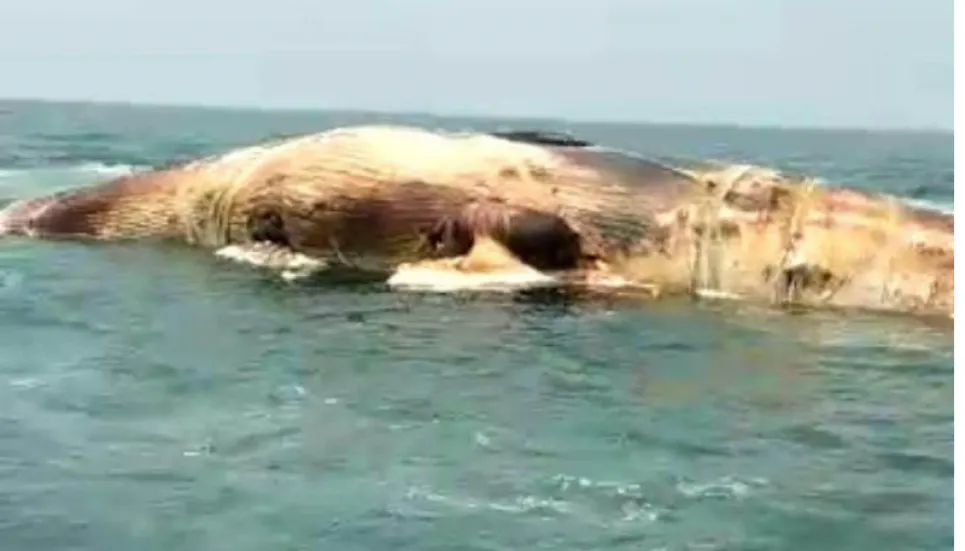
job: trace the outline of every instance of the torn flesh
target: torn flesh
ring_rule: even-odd
[[[657,294],[652,286],[634,282],[610,271],[607,266],[601,265],[588,270],[572,270],[550,273],[538,270],[520,260],[500,244],[490,238],[477,238],[471,250],[464,256],[430,260],[401,264],[387,281],[389,286],[396,289],[422,290],[432,292],[453,292],[469,290],[509,291],[523,289],[558,287],[616,290],[621,289],[644,291],[651,295]]]
[[[387,281],[388,286],[397,289],[414,289],[437,292],[450,292],[462,290],[506,290],[559,285],[559,280],[524,263],[491,238],[477,237],[470,251],[465,256],[427,260],[399,265]]]

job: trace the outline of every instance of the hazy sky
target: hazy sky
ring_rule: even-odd
[[[819,126],[953,127],[953,0],[162,0],[10,0],[0,2],[0,97],[32,97],[282,107],[352,108],[682,122],[725,122]]]

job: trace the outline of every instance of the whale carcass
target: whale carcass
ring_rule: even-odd
[[[722,295],[781,304],[846,307],[925,314],[952,315],[954,288],[954,220],[950,214],[913,206],[894,196],[825,185],[813,179],[759,166],[708,162],[656,161],[571,138],[535,132],[444,132],[415,127],[370,125],[340,128],[240,149],[173,167],[129,175],[95,185],[16,202],[0,212],[0,233],[45,238],[79,238],[95,240],[166,239],[210,248],[263,246],[358,269],[388,273],[421,266],[471,273],[520,268],[554,276],[570,284],[607,281],[651,291],[655,295],[693,293]]]

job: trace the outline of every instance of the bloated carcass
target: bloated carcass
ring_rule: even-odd
[[[131,175],[98,185],[14,203],[0,213],[1,233],[54,238],[122,239],[162,238],[213,248],[265,249],[387,274],[427,267],[465,274],[530,271],[567,285],[597,285],[645,289],[656,295],[686,293],[713,294],[785,304],[824,305],[950,316],[953,310],[954,224],[952,215],[911,206],[895,197],[827,186],[762,167],[707,163],[659,162],[569,138],[535,132],[453,133],[398,126],[355,126],[238,150],[176,167]]]

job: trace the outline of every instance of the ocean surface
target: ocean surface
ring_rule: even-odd
[[[675,300],[650,304],[496,295],[456,296],[390,292],[377,285],[292,284],[200,251],[140,244],[91,245],[7,240],[0,244],[0,545],[2,551],[77,550],[653,550],[947,550],[953,548],[953,330],[898,317],[818,312],[794,315],[738,304]],[[459,119],[349,113],[296,113],[0,102],[0,198],[19,198],[184,160],[275,137],[363,122],[400,122],[459,129],[532,128],[556,130],[655,156],[700,156],[756,162],[809,173],[843,184],[894,191],[913,199],[950,208],[953,198],[952,134],[804,131]]]

